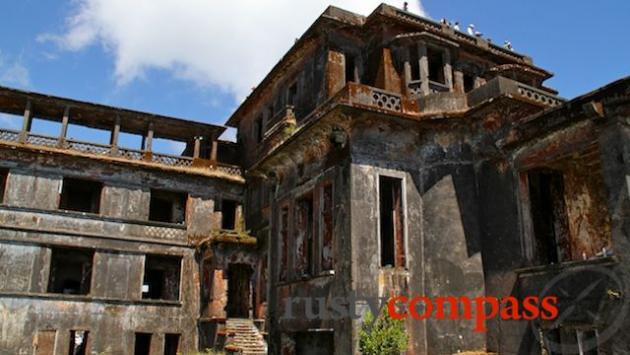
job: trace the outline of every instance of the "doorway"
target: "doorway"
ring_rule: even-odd
[[[228,299],[226,312],[228,318],[250,318],[250,313],[251,281],[252,269],[249,265],[243,264],[230,264],[228,270]]]

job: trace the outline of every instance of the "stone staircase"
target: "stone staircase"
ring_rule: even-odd
[[[233,318],[227,318],[225,325],[226,340],[224,346],[224,350],[229,354],[256,355],[260,355],[267,354],[267,346],[266,341],[253,320],[249,319]]]

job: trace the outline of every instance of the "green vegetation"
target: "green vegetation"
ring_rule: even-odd
[[[359,346],[363,355],[398,355],[405,352],[408,347],[408,339],[403,320],[393,320],[385,310],[376,318],[369,311],[366,315],[359,336]]]

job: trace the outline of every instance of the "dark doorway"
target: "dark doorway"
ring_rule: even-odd
[[[243,264],[230,264],[228,271],[228,291],[227,316],[231,318],[249,318],[250,298],[250,278],[252,274],[252,270],[250,266]]]
[[[165,334],[164,351],[164,355],[177,355],[178,353],[179,344],[180,338],[180,334]]]
[[[136,333],[135,338],[134,355],[150,355],[151,342],[152,334],[148,333]]]
[[[334,332],[330,331],[322,331],[318,332],[300,332],[295,334],[296,348],[296,355],[323,355],[334,354]]]
[[[562,173],[557,171],[547,170],[533,170],[528,173],[529,186],[531,209],[530,208],[534,230],[535,257],[538,264],[546,264],[555,263],[562,261],[559,251],[559,247],[568,233],[568,223],[564,198],[564,182]],[[564,257],[570,260],[570,254]]]

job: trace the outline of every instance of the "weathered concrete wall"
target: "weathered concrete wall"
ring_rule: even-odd
[[[5,191],[4,203],[11,206],[40,208],[45,209],[56,209],[58,205],[59,190],[61,181],[61,176],[57,173],[47,174],[41,171],[35,171],[20,169],[12,169],[8,178],[6,193]],[[5,162],[4,166],[8,165]]]
[[[97,252],[94,257],[93,280],[93,286],[92,293],[101,296],[111,298],[136,300],[141,299],[141,288],[143,277],[144,258],[142,254],[116,253],[108,252]]]
[[[295,351],[296,338],[301,334],[335,329],[325,341],[334,343],[335,354],[345,354],[352,353],[353,345],[353,336],[352,323],[349,316],[333,319],[323,314],[321,307],[316,306],[320,301],[329,306],[334,297],[347,297],[352,290],[350,279],[350,268],[353,263],[350,252],[349,223],[349,165],[342,151],[331,153],[303,164],[288,164],[280,168],[281,174],[274,191],[272,209],[271,238],[269,242],[270,263],[268,272],[270,285],[268,308],[268,314],[270,334],[270,353],[291,353]],[[320,215],[320,190],[327,182],[333,185],[333,235],[332,255],[334,272],[320,270],[322,266],[319,258],[321,251],[318,246],[315,261],[315,269],[317,273],[308,277],[298,277],[295,273],[295,258],[299,257],[297,251],[291,248],[287,262],[288,268],[286,281],[279,281],[282,264],[279,224],[281,207],[289,207],[290,213],[289,234],[291,239],[295,234],[293,219],[295,214],[295,201],[310,191],[314,191],[314,208],[316,216]],[[287,302],[292,298],[300,298],[312,300],[311,309],[307,310],[308,305],[302,302],[292,306],[294,317],[288,319],[284,318]],[[324,224],[320,217],[314,217],[315,235],[320,236],[320,227]],[[316,317],[309,319],[304,316],[312,312]]]
[[[148,188],[130,185],[131,186],[117,186],[113,185],[104,185],[103,190],[101,212],[103,215],[107,216],[140,220],[147,220],[149,216],[150,190]]]
[[[466,134],[452,126],[450,130],[418,131],[396,123],[367,118],[353,126],[352,139],[353,173],[352,178],[353,197],[352,214],[352,234],[355,245],[353,275],[357,290],[371,294],[439,297],[448,295],[475,297],[485,295],[478,213],[480,206],[475,186],[476,177]],[[377,188],[379,175],[399,177],[405,182],[406,206],[407,270],[393,271],[400,276],[391,279],[391,273],[384,272],[379,263],[378,200]],[[444,320],[421,321],[410,319],[407,324],[411,341],[410,353],[443,354],[485,348],[485,336],[473,331],[474,323]]]
[[[190,276],[181,279],[181,297],[179,301],[156,301],[140,299],[143,270],[144,254],[131,255],[123,253],[104,251],[95,253],[95,263],[92,273],[92,287],[89,295],[69,295],[45,293],[47,280],[43,281],[44,288],[39,290],[3,289],[0,296],[0,347],[14,354],[32,354],[33,341],[37,331],[52,329],[57,331],[56,354],[66,354],[71,330],[90,330],[91,351],[108,354],[133,354],[134,332],[144,332],[154,334],[151,347],[157,352],[161,351],[163,334],[181,334],[181,349],[189,351],[197,348],[197,336],[195,331],[198,308],[198,285],[195,281],[197,270],[194,251],[186,248],[168,248],[152,245],[135,245],[127,243],[126,248],[154,254],[174,253],[183,256],[182,274]],[[50,249],[33,245],[28,247],[36,257],[29,265],[14,265],[13,273],[36,276],[49,273],[49,265],[43,261]],[[74,242],[75,246],[85,247],[100,243],[99,248],[106,248],[107,244],[92,240],[84,240],[85,245]],[[50,237],[46,242],[56,244],[59,237]],[[12,260],[3,256],[0,260],[2,265]],[[2,250],[6,250],[6,244],[1,242]]]
[[[44,265],[47,265],[50,258],[50,250],[46,248],[40,248],[35,246],[18,244],[0,244],[0,292],[45,292],[48,279],[48,272]]]
[[[214,211],[215,201],[225,199],[242,202],[242,186],[221,180],[192,175],[126,167],[122,165],[100,163],[88,159],[55,155],[43,155],[24,151],[0,150],[0,165],[9,170],[4,203],[0,208],[0,348],[2,354],[32,354],[35,340],[39,331],[56,330],[55,355],[68,354],[70,330],[89,330],[90,352],[109,354],[133,354],[134,332],[152,333],[151,349],[155,353],[163,353],[164,334],[181,334],[180,351],[194,351],[198,345],[197,319],[200,315],[200,267],[197,252],[190,244],[189,238],[209,237],[211,231],[220,228],[220,212]],[[89,293],[85,295],[68,295],[48,292],[52,250],[61,247],[94,251]],[[179,299],[170,301],[141,299],[146,255],[168,255],[182,258],[179,285]],[[58,210],[59,188],[63,177],[85,178],[103,182],[99,214]],[[181,225],[148,221],[151,188],[165,190],[185,191],[189,194],[186,224]]]

